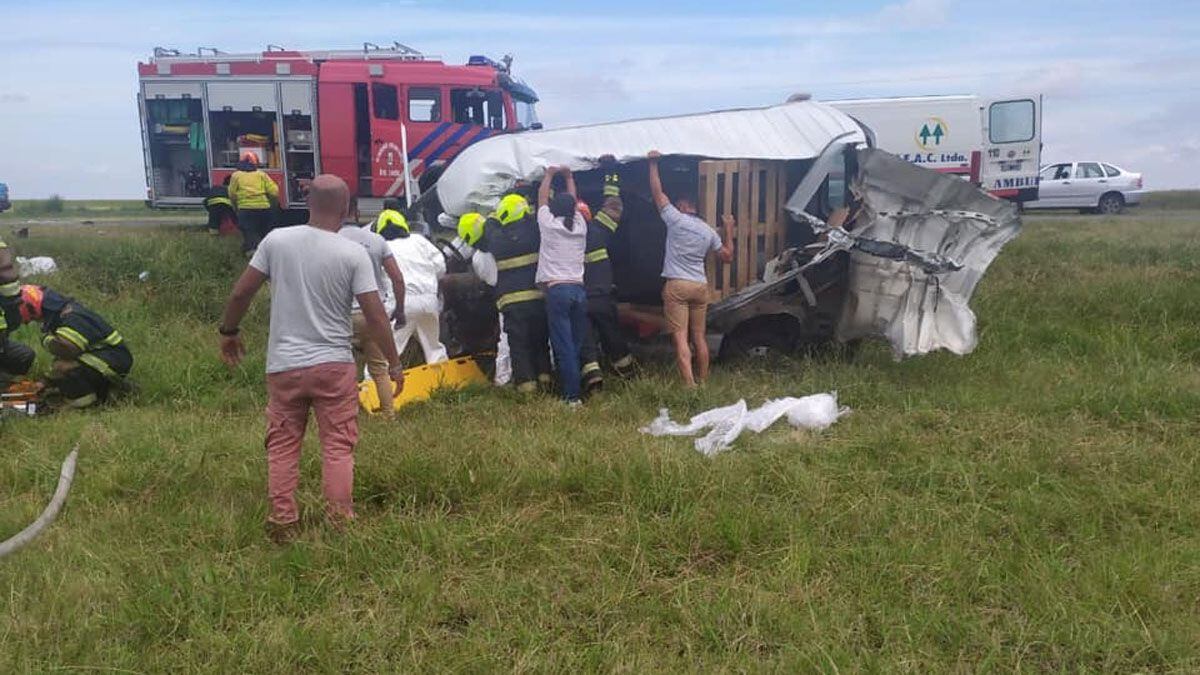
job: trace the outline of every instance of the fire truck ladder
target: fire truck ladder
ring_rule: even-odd
[[[260,62],[265,60],[297,58],[316,62],[337,59],[341,60],[360,59],[367,61],[382,60],[416,61],[439,60],[440,57],[427,55],[397,41],[390,46],[384,47],[365,41],[361,50],[333,50],[292,52],[278,45],[268,44],[265,53],[227,53],[213,47],[199,47],[193,53],[183,53],[179,49],[159,47],[154,48],[151,63],[199,63]]]

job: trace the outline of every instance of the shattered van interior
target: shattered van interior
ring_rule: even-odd
[[[439,179],[436,195],[445,223],[470,210],[485,211],[509,189],[533,192],[547,165],[564,164],[573,169],[581,198],[594,206],[601,201],[601,173],[596,169],[599,156],[610,153],[620,162],[624,214],[610,250],[622,323],[632,336],[648,341],[663,333],[660,273],[667,231],[650,198],[645,153],[654,148],[666,155],[660,164],[667,194],[693,196],[703,219],[713,225],[726,213],[735,216],[734,260],[726,266],[710,258],[710,339],[725,357],[785,353],[830,343],[882,336],[898,358],[944,349],[963,355],[975,348],[975,318],[968,304],[977,283],[1001,248],[1019,232],[1020,222],[1014,205],[993,198],[965,181],[917,167],[867,145],[868,134],[854,120],[817,102],[799,102],[776,107],[536,132],[491,139],[466,150]],[[446,298],[449,339],[463,351],[484,351],[495,330],[486,287],[481,288],[462,259]]]

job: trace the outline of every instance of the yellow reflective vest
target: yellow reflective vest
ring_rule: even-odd
[[[270,208],[273,200],[278,202],[279,190],[275,182],[264,172],[260,170],[252,171],[237,171],[232,174],[228,188],[229,194],[238,209],[248,209],[253,210]]]

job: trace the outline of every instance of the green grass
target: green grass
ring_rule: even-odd
[[[184,210],[165,210],[149,209],[142,200],[76,200],[51,198],[46,200],[13,200],[11,209],[0,214],[0,222],[22,220],[32,218],[42,218],[72,220],[85,219],[129,218],[155,219],[172,218],[188,218],[199,221],[204,221],[204,212],[198,209]]]
[[[265,302],[258,302],[245,327],[252,356],[245,368],[230,374],[216,361],[214,327],[224,294],[241,265],[234,242],[173,229],[79,237],[76,230],[38,228],[14,244],[22,254],[53,254],[65,271],[51,282],[108,315],[134,346],[139,394],[112,409],[3,422],[0,458],[0,539],[35,518],[53,490],[62,457],[77,440],[82,447],[75,488],[58,522],[31,546],[0,564],[0,672],[75,670],[219,672],[627,671],[939,672],[1014,671],[1194,672],[1200,668],[1200,422],[1200,213],[1143,210],[1124,217],[1029,217],[1026,230],[998,259],[976,295],[981,347],[965,359],[943,354],[895,363],[880,344],[865,349],[853,362],[803,361],[737,370],[717,365],[713,382],[698,394],[679,390],[664,363],[639,382],[613,388],[576,415],[549,401],[524,402],[505,392],[485,390],[449,395],[406,410],[395,423],[367,419],[357,457],[356,496],[360,519],[343,535],[320,525],[319,454],[309,439],[301,489],[308,525],[300,541],[282,549],[266,542],[262,404]],[[688,439],[653,439],[635,431],[665,405],[680,417],[721,403],[832,390],[855,412],[822,434],[774,428],[711,460],[695,453]]]
[[[1200,208],[1200,190],[1167,190],[1150,192],[1143,196],[1140,207],[1150,209],[1195,210]]]

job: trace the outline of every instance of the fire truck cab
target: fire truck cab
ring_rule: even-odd
[[[358,196],[375,200],[406,195],[405,167],[422,187],[436,177],[437,170],[470,144],[496,134],[538,128],[535,91],[510,75],[511,58],[498,63],[481,56],[472,56],[466,65],[449,65],[398,43],[388,49],[367,43],[361,51],[297,52],[271,46],[263,53],[229,54],[205,47],[190,55],[156,47],[152,60],[139,64],[139,102],[149,204],[154,207],[173,208],[200,206],[211,187],[223,184],[245,154],[255,155],[259,165],[279,187],[281,208],[304,209],[304,184],[319,172],[341,176]]]

